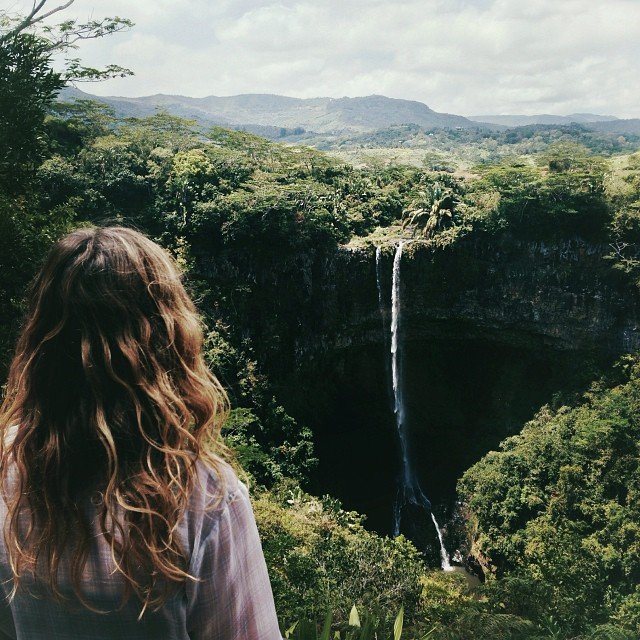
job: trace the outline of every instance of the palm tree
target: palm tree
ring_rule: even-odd
[[[438,232],[454,223],[456,215],[461,204],[461,198],[453,186],[444,184],[438,181],[420,192],[415,207],[404,211],[403,230],[412,226],[414,235],[419,232],[426,239],[430,239]]]

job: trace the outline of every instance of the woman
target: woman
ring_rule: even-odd
[[[181,282],[175,263],[162,248],[137,231],[115,227],[80,229],[64,237],[53,248],[34,283],[28,317],[17,346],[0,415],[0,480],[2,488],[0,515],[5,535],[0,537],[0,573],[6,601],[0,627],[8,637],[33,639],[134,639],[281,640],[272,593],[247,490],[223,458],[226,452],[219,435],[226,408],[226,394],[204,363],[201,351],[203,336],[196,311]]]

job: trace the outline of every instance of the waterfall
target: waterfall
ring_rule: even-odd
[[[381,321],[382,331],[384,339],[384,352],[388,354],[390,349],[389,338],[389,332],[387,318],[382,281],[382,257],[381,246],[376,246],[376,280],[378,299],[378,304]],[[392,393],[391,371],[389,358],[385,357],[384,361],[385,367],[386,389],[391,409],[393,410],[395,403]]]
[[[385,321],[384,304],[382,288],[382,282],[381,247],[377,245],[376,250],[376,282],[377,288],[379,309],[382,321],[385,344],[387,339],[386,332]]]
[[[451,571],[452,569],[450,559],[445,547],[441,530],[435,517],[432,511],[431,513],[431,517],[437,532],[438,537],[440,546],[441,568],[445,571]]]
[[[400,241],[396,249],[393,262],[392,280],[391,319],[391,356],[392,384],[397,431],[399,439],[402,465],[402,487],[410,487],[412,476],[405,425],[405,415],[404,400],[401,376],[401,350],[399,338],[401,314],[401,287],[400,270],[402,251],[404,242]],[[396,529],[399,529],[399,518],[396,524]]]
[[[408,435],[406,429],[404,394],[402,374],[402,345],[400,337],[401,327],[401,261],[404,242],[400,241],[396,248],[393,262],[391,300],[391,343],[390,347],[392,388],[393,392],[393,408],[396,420],[396,426],[400,448],[401,470],[399,486],[394,508],[394,536],[399,535],[403,506],[410,504],[421,507],[430,513],[436,530],[440,547],[441,566],[444,571],[451,570],[450,559],[445,547],[441,530],[431,509],[431,504],[422,489],[412,467],[409,448]],[[384,327],[384,306],[382,300],[381,273],[381,247],[376,248],[376,272],[380,312],[383,317],[383,329]]]

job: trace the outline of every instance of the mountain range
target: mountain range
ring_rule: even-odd
[[[196,98],[178,95],[158,94],[140,97],[97,96],[83,92],[73,87],[66,87],[60,94],[60,100],[89,99],[109,104],[120,117],[141,117],[153,114],[159,109],[175,115],[196,120],[206,126],[218,125],[233,128],[241,128],[270,137],[286,136],[311,132],[328,135],[369,132],[398,125],[414,124],[424,128],[476,129],[499,130],[528,125],[565,125],[577,123],[591,129],[613,133],[640,133],[640,119],[624,120],[611,116],[583,113],[560,116],[544,114],[528,116],[516,115],[487,115],[464,117],[459,115],[436,112],[422,102],[392,98],[380,95],[334,98],[324,97],[304,99],[270,94],[245,94],[225,97],[211,96]]]
[[[565,116],[547,114],[527,115],[487,115],[469,116],[468,119],[477,122],[490,123],[512,127],[532,125],[557,125],[577,123],[584,124],[619,120],[615,116],[601,115],[586,113],[575,113]]]

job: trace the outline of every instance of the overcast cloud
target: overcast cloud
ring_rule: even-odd
[[[94,93],[135,96],[162,92],[194,96],[272,93],[301,97],[382,95],[419,100],[436,110],[465,115],[499,113],[569,113],[581,111],[640,118],[640,4],[639,0],[349,0],[78,0],[64,15],[78,17],[117,15],[130,18],[137,24],[131,32],[84,44],[79,54],[86,64],[116,63],[134,69],[135,77],[79,87]],[[18,10],[30,2],[4,0],[3,4]]]

